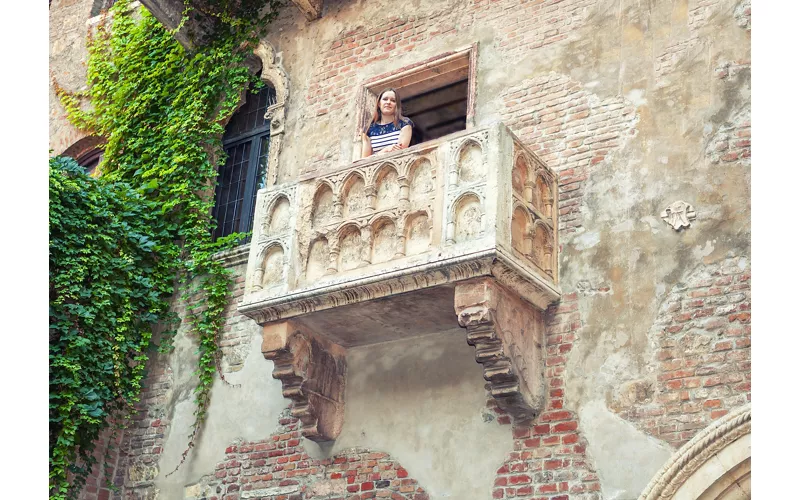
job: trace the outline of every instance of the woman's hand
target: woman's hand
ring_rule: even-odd
[[[398,151],[407,147],[400,144],[395,144],[386,147],[381,150],[380,153],[387,153],[389,152]]]

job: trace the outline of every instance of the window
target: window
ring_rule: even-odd
[[[103,157],[103,149],[97,148],[89,151],[83,154],[76,159],[77,163],[86,170],[87,174],[94,177],[99,175],[97,168]]]
[[[376,77],[365,83],[360,102],[360,109],[357,116],[361,117],[358,130],[366,128],[380,92],[389,87],[396,89],[402,101],[403,113],[415,123],[411,145],[433,140],[451,133],[471,128],[474,114],[475,88],[476,48],[475,44],[467,48],[438,56],[411,67],[406,67],[396,72]]]
[[[217,222],[214,239],[236,232],[248,232],[252,228],[257,190],[265,186],[266,172],[268,161],[270,123],[265,116],[268,107],[275,103],[275,89],[266,85],[256,94],[250,93],[246,94],[246,101],[234,114],[228,124],[223,139],[223,147],[227,156],[226,163],[220,167],[218,174],[213,215]]]

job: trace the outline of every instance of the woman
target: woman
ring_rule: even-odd
[[[411,139],[413,123],[409,118],[402,116],[402,108],[400,100],[395,89],[390,88],[383,91],[379,96],[368,128],[362,135],[362,159],[377,153],[386,153],[403,149],[409,146]]]

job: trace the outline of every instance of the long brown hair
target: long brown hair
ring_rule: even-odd
[[[378,95],[375,107],[373,110],[370,125],[379,123],[382,117],[380,106],[382,96],[389,91],[394,92],[396,101],[396,108],[394,113],[393,122],[396,127],[400,127],[400,121],[406,119],[402,114],[402,106],[400,97],[396,89],[392,88],[387,88]]]

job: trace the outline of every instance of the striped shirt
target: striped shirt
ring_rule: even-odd
[[[406,125],[414,126],[413,122],[407,118],[400,119],[400,128],[396,127],[393,122],[384,125],[372,123],[369,128],[367,134],[370,138],[373,153],[380,151],[384,148],[398,143],[401,130]]]

